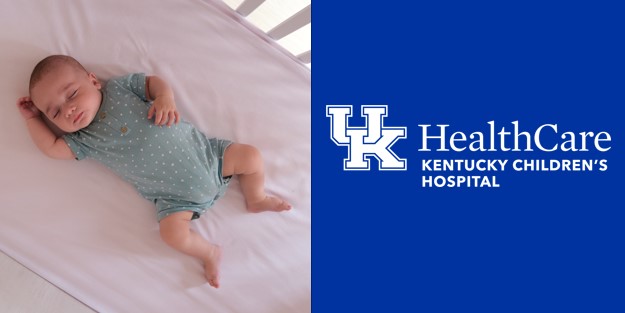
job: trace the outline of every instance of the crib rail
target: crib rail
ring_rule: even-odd
[[[272,28],[266,31],[269,36],[278,42],[282,39],[292,34],[301,29],[305,26],[311,24],[311,4],[309,4]],[[244,17],[248,17],[261,7],[267,0],[244,0],[236,6],[235,0],[231,0],[226,2],[232,7],[236,7],[236,11]],[[306,64],[311,64],[311,50],[310,39],[307,43],[308,50],[295,55],[299,60]],[[272,0],[268,0],[267,2],[272,2]],[[290,51],[294,54],[295,51]],[[277,0],[273,0],[275,3]]]
[[[290,34],[304,26],[311,23],[311,5],[309,5],[295,14],[269,31],[268,34],[271,37],[277,40],[282,38]]]
[[[236,11],[240,14],[244,16],[247,16],[259,7],[266,0],[245,0],[237,7]]]

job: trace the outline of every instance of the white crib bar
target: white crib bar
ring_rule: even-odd
[[[306,64],[310,64],[311,62],[311,50],[306,51],[296,56],[299,60]]]
[[[311,5],[309,5],[304,8],[286,20],[267,32],[269,36],[276,40],[278,40],[288,35],[306,25],[311,23]]]
[[[247,16],[259,7],[265,0],[245,0],[237,7],[236,11],[240,14],[244,16]]]
[[[286,36],[311,23],[311,4],[302,9],[267,32],[268,36],[277,41]],[[247,17],[265,2],[265,0],[245,0],[237,7],[236,12],[245,17]],[[311,64],[311,49],[296,56],[297,59],[306,64]]]

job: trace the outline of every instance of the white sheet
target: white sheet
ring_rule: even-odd
[[[41,1],[0,1],[0,63],[3,67],[0,77],[2,104],[0,108],[1,169],[0,249],[43,277],[94,309],[105,312],[310,312],[310,71],[249,25],[219,1],[121,1]],[[198,231],[223,247],[220,289],[213,289],[205,283],[200,262],[171,249],[161,242],[153,206],[108,170],[92,161],[55,161],[43,156],[30,140],[25,125],[14,104],[17,97],[27,94],[27,81],[34,64],[47,54],[71,54],[103,79],[129,72],[143,72],[162,76],[172,84],[181,115],[208,134],[258,146],[264,155],[267,173],[267,190],[291,201],[294,207],[290,213],[245,213],[242,195],[235,179],[224,198],[193,225]]]

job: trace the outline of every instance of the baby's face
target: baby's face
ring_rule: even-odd
[[[49,120],[62,130],[69,133],[77,131],[89,125],[95,117],[101,104],[102,96],[100,91],[101,85],[95,75],[67,65],[61,65],[51,72],[44,75],[40,81],[35,84],[31,91],[31,99],[37,108],[46,115]]]

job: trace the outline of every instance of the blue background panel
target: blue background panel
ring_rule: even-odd
[[[623,249],[625,238],[623,194],[623,127],[621,111],[625,100],[625,23],[623,7],[605,3],[551,2],[439,2],[407,5],[344,1],[315,3],[313,33],[315,52],[312,90],[313,148],[313,312],[624,312],[625,279]],[[435,152],[420,152],[422,131],[418,124],[448,124],[448,132],[488,132],[488,121],[512,131],[512,121],[518,121],[522,130],[532,132],[542,124],[558,124],[558,132],[606,131],[612,138],[610,151],[566,152]],[[391,146],[394,153],[408,160],[408,171],[379,171],[374,158],[370,171],[343,171],[343,159],[347,157],[347,147],[336,146],[330,138],[330,120],[326,115],[326,105],[354,105],[354,117],[349,120],[351,126],[364,126],[365,120],[359,116],[361,105],[389,105],[385,126],[407,126],[408,137]],[[515,172],[509,163],[505,172],[423,172],[420,162],[425,159],[507,159],[510,163],[516,159],[607,159],[608,170],[585,172]],[[420,181],[424,175],[496,175],[500,188],[423,188]],[[544,143],[556,143],[559,139],[545,130]]]

